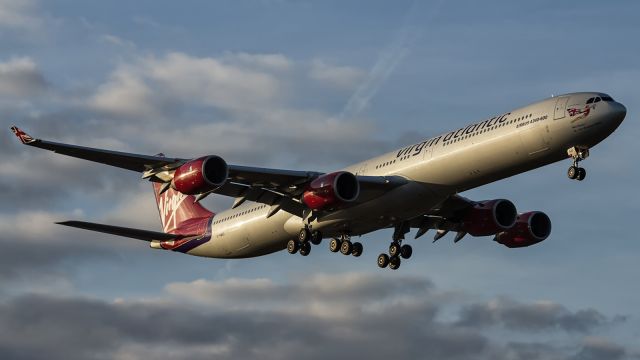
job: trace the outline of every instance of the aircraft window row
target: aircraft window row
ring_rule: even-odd
[[[396,160],[391,160],[393,161],[390,161],[380,164],[375,167],[377,169],[391,165],[396,163]]]
[[[612,102],[614,101],[611,97],[607,96],[602,96],[600,97],[593,97],[587,100],[586,104],[596,103],[602,101],[608,102]]]
[[[251,209],[226,217],[216,221],[214,221],[214,224],[216,224],[224,222],[250,213],[266,207],[266,205],[260,205],[262,206],[255,207]]]
[[[464,140],[487,132],[495,129],[501,127],[512,124],[519,121],[532,117],[532,114],[528,114],[519,118],[510,120],[497,125],[492,126],[473,133],[456,138],[444,143],[443,146],[449,145],[453,143],[459,142]]]

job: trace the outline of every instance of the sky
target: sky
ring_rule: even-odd
[[[232,1],[156,1],[0,0],[0,126],[0,318],[0,359],[227,359],[359,358],[436,359],[640,359],[640,289],[638,263],[640,248],[634,222],[640,211],[637,122],[640,51],[637,1],[320,1],[254,0]],[[397,272],[376,268],[376,256],[387,248],[392,233],[383,230],[361,237],[365,253],[358,259],[328,252],[326,240],[305,258],[282,252],[254,259],[234,260],[207,259],[149,249],[144,242],[64,228],[52,223],[72,219],[159,230],[160,224],[150,186],[136,174],[20,145],[8,129],[13,123],[43,139],[131,152],[186,157],[216,154],[235,164],[317,171],[330,171],[551,96],[576,91],[602,91],[628,107],[627,118],[617,131],[591,151],[591,157],[582,163],[589,173],[582,183],[566,179],[567,160],[463,193],[474,200],[507,198],[522,211],[541,210],[549,214],[554,228],[548,240],[526,249],[507,249],[486,238],[467,238],[454,245],[451,234],[433,245],[428,235],[412,241],[414,254]],[[212,195],[203,202],[216,212],[228,206],[232,200]]]

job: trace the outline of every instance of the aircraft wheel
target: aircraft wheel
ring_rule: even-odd
[[[380,268],[384,268],[388,266],[390,260],[388,255],[383,253],[384,254],[380,254],[377,259],[377,263]]]
[[[347,255],[351,254],[352,250],[352,243],[348,240],[344,240],[341,245],[340,247],[340,251],[343,255]]]
[[[412,247],[409,245],[403,245],[400,250],[400,256],[404,259],[408,259],[411,257],[412,253]]]
[[[586,170],[583,168],[578,168],[578,172],[576,178],[576,180],[581,181],[585,179],[586,175]]]
[[[579,172],[579,168],[575,166],[570,166],[567,173],[568,178],[572,179],[576,179],[578,176]]]
[[[341,247],[341,243],[338,239],[334,238],[332,238],[329,244],[329,250],[334,253],[339,251]]]
[[[396,256],[394,256],[389,259],[389,268],[393,270],[397,270],[400,267],[401,261],[400,257]]]
[[[308,256],[310,252],[311,248],[311,244],[308,242],[304,243],[302,243],[299,250],[301,255],[304,256]]]
[[[400,253],[401,247],[399,243],[394,241],[394,242],[391,243],[389,247],[389,256],[392,257],[396,256]]]
[[[317,245],[318,245],[321,243],[322,239],[322,234],[321,232],[316,230],[316,231],[311,232],[311,236],[310,240],[312,244]]]
[[[308,241],[309,240],[311,236],[311,232],[306,228],[302,228],[304,229],[301,229],[298,235],[298,239],[300,243],[304,243]]]
[[[361,243],[359,242],[355,242],[354,244],[353,242],[351,254],[352,255],[355,257],[359,257],[362,253],[363,251],[363,247]]]
[[[289,240],[287,244],[287,250],[290,254],[294,254],[298,251],[299,247],[298,243],[297,241],[292,239],[293,240]]]

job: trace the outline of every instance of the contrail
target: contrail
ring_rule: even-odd
[[[412,46],[422,35],[422,31],[420,27],[416,25],[417,17],[418,13],[417,6],[418,1],[414,0],[395,38],[387,48],[382,52],[364,80],[351,96],[338,117],[339,120],[356,116],[364,110],[386,80],[391,75],[395,69],[410,52]],[[429,17],[424,21],[423,26],[427,24],[435,15],[436,11],[440,6],[442,0],[435,4],[434,8],[429,13]]]

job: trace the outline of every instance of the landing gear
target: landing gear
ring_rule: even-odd
[[[405,235],[409,230],[408,224],[401,224],[396,227],[393,237],[393,240],[389,246],[389,254],[381,254],[378,256],[377,263],[380,268],[384,268],[388,266],[390,269],[395,270],[399,268],[401,263],[401,259],[409,259],[412,254],[412,247],[409,245],[401,245]]]
[[[297,239],[292,239],[288,241],[287,246],[287,250],[290,254],[294,254],[299,251],[302,256],[309,256],[311,248],[311,244],[318,245],[322,239],[322,235],[320,231],[312,231],[307,227],[301,229],[298,235]]]
[[[339,238],[332,238],[329,244],[329,250],[332,252],[336,252],[340,251],[344,255],[352,255],[355,257],[359,257],[363,252],[363,246],[360,242],[356,242],[352,243],[348,235],[343,235]]]
[[[573,164],[569,168],[567,172],[568,178],[573,179],[580,181],[584,180],[586,176],[586,169],[579,167],[579,162],[585,160],[589,155],[589,148],[576,146],[567,150],[568,155],[573,158]]]

